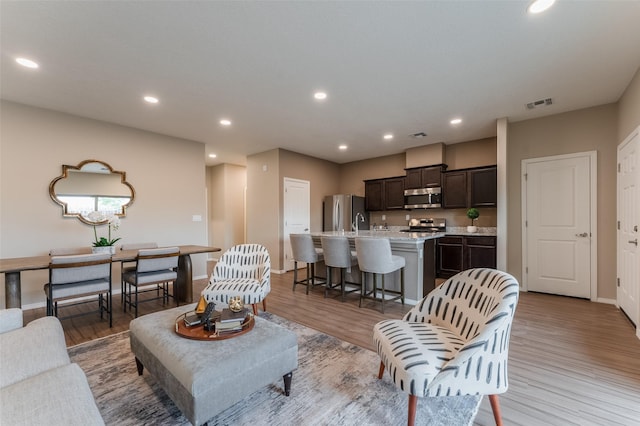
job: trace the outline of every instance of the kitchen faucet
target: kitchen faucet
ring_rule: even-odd
[[[355,221],[356,222],[352,223],[352,228],[355,232],[357,236],[358,234],[358,218],[360,218],[360,222],[365,222],[364,216],[359,212],[357,212],[355,217]]]

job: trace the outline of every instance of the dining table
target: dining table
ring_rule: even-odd
[[[25,271],[49,269],[51,255],[0,259],[0,273],[5,273],[5,308],[21,308],[21,273]],[[178,260],[177,277],[175,284],[175,290],[178,300],[185,303],[191,303],[193,299],[192,266],[190,255],[222,251],[217,247],[194,245],[178,245],[180,252]],[[138,250],[117,250],[111,257],[112,263],[121,262],[131,262],[136,260]]]

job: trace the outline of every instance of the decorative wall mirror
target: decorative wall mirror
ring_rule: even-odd
[[[113,170],[111,166],[101,161],[95,160],[84,160],[76,166],[62,165],[62,175],[52,180],[49,186],[49,192],[51,199],[62,207],[64,217],[76,217],[81,221],[90,225],[102,224],[108,222],[109,218],[115,215],[121,217],[126,216],[126,209],[134,202],[135,192],[133,186],[126,181],[126,172]]]

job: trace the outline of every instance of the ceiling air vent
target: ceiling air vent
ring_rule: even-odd
[[[423,138],[427,136],[428,135],[424,132],[419,132],[409,135],[409,137],[414,138]]]
[[[552,100],[551,98],[547,98],[545,99],[539,100],[525,104],[528,109],[533,109],[547,106],[552,105]]]

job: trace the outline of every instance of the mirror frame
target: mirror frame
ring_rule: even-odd
[[[131,192],[131,197],[128,203],[122,205],[122,212],[114,214],[119,217],[126,217],[126,210],[133,202],[135,198],[135,190],[132,185],[126,181],[126,172],[114,170],[110,165],[102,161],[93,159],[89,159],[81,162],[77,166],[67,165],[62,165],[62,174],[51,181],[49,185],[49,194],[52,200],[63,208],[63,217],[77,217],[82,222],[89,225],[99,225],[106,224],[109,220],[105,220],[98,222],[94,222],[83,216],[79,213],[69,213],[67,203],[63,202],[57,198],[57,195],[54,191],[54,187],[57,182],[68,177],[69,177],[69,171],[80,171],[84,165],[91,163],[98,163],[104,165],[110,172],[110,174],[115,174],[120,175],[122,184],[127,186]]]

